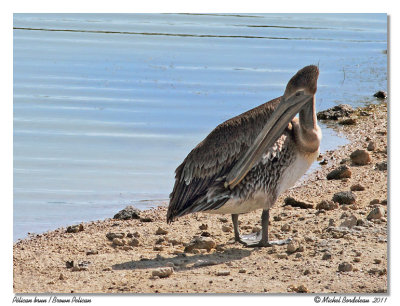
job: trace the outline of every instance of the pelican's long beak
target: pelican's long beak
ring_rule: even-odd
[[[266,125],[257,137],[255,141],[240,160],[235,165],[226,177],[225,187],[232,189],[242,180],[256,163],[260,160],[262,156],[276,141],[282,134],[284,130],[295,116],[307,102],[313,99],[313,95],[306,94],[302,91],[286,100],[282,100],[271,116]]]

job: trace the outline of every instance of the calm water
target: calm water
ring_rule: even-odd
[[[256,14],[236,15],[232,14],[210,15],[186,14],[14,14],[14,239],[25,237],[28,231],[38,233],[61,226],[112,216],[115,212],[129,204],[144,208],[165,202],[173,186],[175,169],[191,149],[217,125],[227,119],[282,94],[289,79],[297,70],[308,64],[319,64],[320,72],[317,107],[321,110],[343,102],[357,107],[373,100],[372,93],[387,88],[387,22],[386,14]],[[323,126],[322,152],[346,142]]]

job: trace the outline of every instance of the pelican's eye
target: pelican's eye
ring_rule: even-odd
[[[297,92],[296,92],[295,96],[300,96],[301,92],[299,91]]]

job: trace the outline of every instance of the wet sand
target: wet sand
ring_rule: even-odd
[[[350,140],[349,144],[321,156],[327,163],[280,197],[270,213],[270,239],[294,238],[290,246],[278,246],[263,248],[247,248],[234,242],[230,215],[217,216],[199,213],[185,216],[170,225],[166,225],[166,206],[141,212],[141,219],[125,220],[106,219],[83,224],[83,230],[68,234],[65,227],[19,241],[13,245],[13,289],[15,293],[284,293],[295,292],[330,293],[387,293],[387,172],[382,166],[387,160],[387,105],[383,102],[355,112],[356,125],[342,125],[332,123],[335,129]],[[338,205],[332,204],[332,210],[318,209],[317,205],[324,200],[331,200],[335,193],[347,191],[359,183],[365,190],[352,191],[355,196],[355,203]],[[241,232],[259,231],[261,210],[239,217]],[[365,149],[372,140],[376,147],[369,152],[372,161],[365,165],[355,165],[348,157],[357,149]],[[335,180],[326,180],[328,173],[342,164],[348,166],[352,177]],[[285,206],[284,200],[290,196],[296,200],[311,204],[312,208]],[[191,241],[198,235],[206,248],[197,248]],[[109,232],[120,233],[125,237],[109,240],[106,236]],[[368,216],[372,210],[378,213],[377,218],[371,220]]]

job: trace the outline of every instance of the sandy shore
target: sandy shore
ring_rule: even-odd
[[[277,293],[300,292],[327,293],[387,293],[387,170],[382,169],[380,163],[387,161],[387,107],[385,102],[362,109],[364,113],[355,112],[356,125],[334,125],[337,130],[349,139],[351,143],[321,157],[327,162],[304,181],[281,196],[271,211],[270,239],[282,239],[292,237],[295,241],[289,246],[278,246],[266,248],[246,248],[238,243],[234,243],[230,217],[198,214],[183,217],[170,225],[166,225],[166,207],[141,212],[142,219],[124,220],[107,219],[83,224],[83,230],[75,233],[67,233],[65,227],[14,243],[13,250],[14,293],[225,293]],[[316,207],[322,200],[332,200],[333,194],[347,190],[359,183],[365,190],[352,191],[356,198],[354,204],[332,205],[333,210],[321,210]],[[365,165],[356,165],[348,158],[355,149],[365,149],[372,140],[375,144],[375,148],[370,147],[371,162]],[[242,232],[250,232],[260,227],[260,210],[240,217]],[[351,177],[335,180],[326,180],[327,173],[340,166],[341,161],[351,172]],[[284,199],[289,196],[313,206],[311,208],[284,206]],[[190,243],[195,236],[201,236],[208,249],[191,249]],[[109,233],[122,233],[126,237],[112,241],[105,236]],[[372,210],[378,214],[374,220],[368,217]]]

